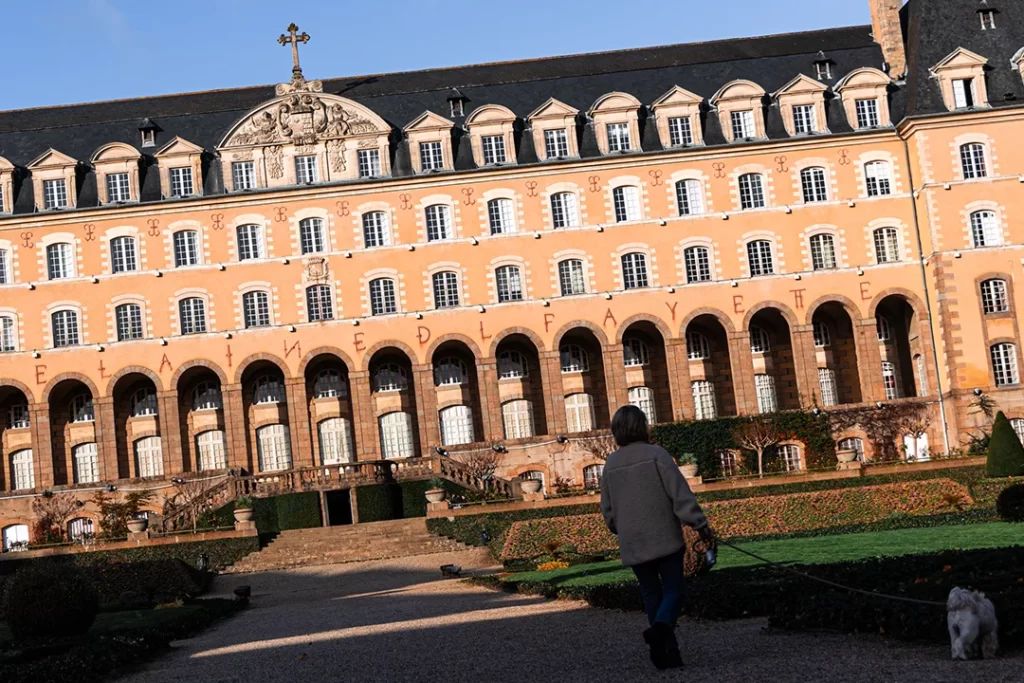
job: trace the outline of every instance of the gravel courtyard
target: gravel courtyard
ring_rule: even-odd
[[[949,661],[946,647],[910,646],[872,637],[766,632],[762,620],[681,625],[680,636],[687,665],[681,672],[659,673],[650,665],[639,634],[644,626],[641,615],[593,609],[581,604],[502,594],[439,578],[438,566],[450,561],[481,571],[488,563],[484,553],[469,552],[218,578],[213,591],[229,594],[237,584],[253,586],[251,608],[193,639],[179,642],[173,651],[121,679],[127,683],[217,682],[507,681],[556,680],[562,682],[680,681],[726,683],[817,681],[861,683],[1021,682],[1024,659],[1020,655],[986,662],[956,663]]]

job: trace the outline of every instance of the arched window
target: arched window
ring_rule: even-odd
[[[4,552],[11,552],[27,550],[29,542],[29,533],[28,526],[24,524],[17,524],[4,527],[2,531],[2,548]]]
[[[117,336],[119,341],[139,339],[143,337],[142,315],[141,306],[137,304],[122,304],[115,307],[115,317]]]
[[[813,270],[835,269],[837,265],[835,254],[834,236],[827,233],[812,235],[810,238],[810,246],[812,262],[812,266]]]
[[[713,383],[704,379],[691,382],[691,388],[695,411],[695,419],[700,420],[716,419],[717,415],[717,411]]]
[[[30,415],[27,402],[22,401],[10,404],[7,413],[7,420],[6,424],[8,429],[26,429],[30,427]]]
[[[300,221],[299,225],[300,235],[300,246],[302,254],[318,253],[325,251],[325,241],[323,220],[320,218],[307,218]]]
[[[491,235],[506,234],[517,232],[514,217],[514,209],[512,200],[507,198],[490,199],[487,204],[489,226]]]
[[[517,351],[513,350],[508,350],[501,352],[498,356],[498,369],[499,379],[520,379],[528,377],[528,364],[524,355]]]
[[[532,403],[524,398],[507,401],[502,404],[502,414],[505,439],[514,439],[529,438],[534,436],[533,416]]]
[[[379,392],[396,391],[406,390],[408,386],[408,381],[405,369],[394,363],[384,363],[378,367],[374,375],[374,389]]]
[[[22,449],[14,452],[10,455],[10,465],[11,481],[10,483],[12,490],[18,490],[31,489],[35,487],[33,455],[32,449]]]
[[[67,524],[67,536],[72,542],[90,539],[95,535],[95,527],[94,522],[91,518],[83,517],[70,520]]]
[[[962,170],[964,179],[972,179],[987,177],[987,171],[984,145],[980,143],[968,143],[960,146],[960,157],[962,166]]]
[[[996,246],[1002,244],[1002,238],[1000,226],[993,211],[985,210],[971,213],[970,218],[972,238],[974,247]]]
[[[227,468],[227,460],[224,442],[224,432],[220,430],[207,430],[196,435],[196,443],[197,461],[196,466],[198,471],[221,470]]]
[[[218,410],[221,406],[221,393],[219,387],[213,383],[204,381],[197,384],[193,391],[192,400],[192,409],[196,411],[207,410]]]
[[[285,394],[283,385],[280,379],[273,375],[260,375],[254,383],[253,403],[258,405],[261,404],[274,404],[284,402],[285,398]]]
[[[391,244],[390,226],[388,215],[385,211],[371,211],[362,215],[362,223],[364,242],[364,246],[368,248],[387,246]]]
[[[467,374],[466,364],[460,359],[453,357],[444,357],[434,366],[434,376],[435,386],[441,386],[460,385],[466,382]]]
[[[9,316],[0,316],[0,352],[13,352],[17,350],[17,328],[14,317]]]
[[[0,249],[0,284],[10,284],[13,280],[12,272],[9,253],[7,249]],[[0,214],[3,210],[2,201],[2,190],[0,190]]]
[[[990,350],[996,386],[1007,386],[1019,384],[1018,368],[1015,345],[1010,343],[999,343],[991,346]]]
[[[825,407],[829,407],[838,405],[838,398],[835,371],[828,368],[818,368],[819,389],[820,389],[822,405]]]
[[[632,338],[624,340],[623,345],[623,351],[624,365],[627,367],[642,366],[646,366],[650,364],[649,351],[647,346],[641,339]]]
[[[308,318],[310,322],[334,320],[333,309],[332,293],[329,285],[319,285],[311,285],[306,290],[306,301]]]
[[[69,278],[74,277],[75,268],[74,259],[74,252],[71,244],[67,243],[57,243],[46,246],[48,279],[51,280]]]
[[[553,229],[579,226],[579,215],[576,194],[569,192],[561,192],[551,195],[550,200],[551,204]]]
[[[769,240],[754,240],[747,243],[747,252],[750,274],[752,277],[770,275],[774,273],[774,262],[771,243]]]
[[[131,417],[149,416],[153,416],[157,414],[157,399],[155,390],[151,388],[142,388],[133,393],[131,400]]]
[[[389,278],[378,278],[370,281],[369,286],[371,310],[373,316],[397,313],[397,308],[395,282]]]
[[[1009,421],[1011,426],[1014,430],[1021,441],[1024,442],[1024,419],[1020,418],[1014,418]]]
[[[246,328],[262,327],[270,325],[270,316],[269,297],[266,291],[259,290],[244,293],[242,299],[243,306],[244,324]]]
[[[886,196],[892,194],[892,182],[890,168],[888,162],[882,161],[873,161],[864,164],[864,172],[866,188],[868,197],[879,196]]]
[[[813,323],[813,339],[815,347],[822,348],[827,347],[831,345],[831,334],[827,324],[822,321],[817,321]]]
[[[53,347],[62,347],[78,345],[80,341],[78,322],[78,313],[74,310],[62,310],[54,312],[51,316],[53,341]]]
[[[791,444],[784,444],[777,447],[780,458],[786,472],[798,472],[802,470],[802,461],[800,449],[797,445]]]
[[[561,373],[585,372],[589,370],[589,364],[588,355],[584,349],[574,344],[568,344],[562,346],[560,350],[561,368]]]
[[[283,471],[291,468],[292,462],[290,438],[288,426],[283,424],[271,424],[256,429],[259,472]]]
[[[876,332],[878,341],[887,342],[892,340],[891,327],[888,319],[881,315],[876,315]]]
[[[710,258],[710,251],[708,247],[702,246],[695,246],[684,249],[684,260],[686,279],[687,283],[703,282],[711,280]]]
[[[523,480],[540,481],[541,483],[541,492],[545,492],[545,481],[543,472],[536,470],[528,470],[530,471],[521,472],[517,477]]]
[[[207,329],[205,317],[205,301],[199,297],[182,298],[179,302],[179,320],[182,335],[205,333]]]
[[[239,226],[236,231],[237,238],[238,258],[241,261],[263,258],[264,254],[262,231],[258,225],[252,224]]]
[[[164,472],[161,438],[157,435],[136,440],[134,445],[136,468],[136,476],[145,478],[163,476]]]
[[[97,444],[93,442],[77,445],[72,450],[72,454],[74,466],[74,483],[78,484],[91,483],[95,483],[99,481],[99,472]]]
[[[444,271],[432,274],[432,282],[434,297],[435,307],[439,309],[444,308],[452,308],[460,306],[460,301],[457,272],[451,271]]]
[[[452,238],[452,233],[450,215],[450,208],[446,205],[432,205],[425,208],[427,239],[429,241],[447,240]]]
[[[755,387],[759,413],[763,414],[777,411],[778,407],[775,382],[774,377],[768,374],[755,374]]]
[[[862,439],[858,437],[848,437],[839,441],[837,445],[837,450],[844,451],[852,451],[856,453],[856,459],[859,463],[864,461],[864,444]]]
[[[329,368],[320,371],[315,377],[313,391],[315,399],[343,397],[347,395],[347,386],[343,383],[340,372],[337,369]]]
[[[567,296],[586,293],[586,282],[583,261],[579,259],[566,259],[558,262],[558,270],[561,296]]]
[[[755,325],[750,326],[751,353],[766,353],[771,350],[770,343],[770,337],[765,329]]]
[[[702,189],[700,180],[694,179],[679,180],[675,185],[678,211],[680,216],[689,215],[696,215],[704,213],[704,206]]]
[[[613,203],[615,222],[637,221],[641,219],[639,191],[636,186],[629,185],[618,187],[613,189]]]
[[[593,398],[587,393],[576,393],[565,397],[565,405],[567,421],[567,432],[572,433],[591,431],[594,427],[594,417]]]
[[[990,279],[982,282],[980,287],[983,312],[986,314],[1005,312],[1009,311],[1008,303],[1007,288],[1005,280],[999,279]]]
[[[92,397],[87,393],[82,393],[75,395],[71,400],[69,406],[69,421],[73,423],[91,422],[94,421],[94,409]]]
[[[495,274],[498,302],[520,301],[524,299],[521,275],[521,271],[518,266],[500,266],[495,270]]]
[[[600,489],[604,466],[599,464],[596,464],[583,467],[583,473],[584,487],[589,490],[596,490]]]
[[[443,446],[452,446],[471,443],[475,440],[471,409],[464,405],[454,405],[439,410],[441,438]]]
[[[111,239],[109,245],[110,249],[111,265],[112,273],[132,272],[138,269],[137,252],[135,238],[125,236]]]
[[[334,465],[352,462],[353,454],[353,448],[350,423],[347,419],[339,417],[325,419],[317,424],[321,459],[321,465]]]
[[[764,180],[762,175],[757,173],[747,173],[739,176],[738,180],[741,209],[745,210],[749,209],[762,208],[766,206],[764,188]]]
[[[821,167],[810,167],[802,170],[800,174],[803,199],[804,203],[821,202],[828,201],[828,197],[826,181],[825,169]]]
[[[655,403],[653,391],[644,385],[639,387],[632,387],[628,389],[628,399],[630,404],[641,409],[647,418],[648,424],[655,424],[657,420]]]
[[[194,230],[182,230],[174,233],[173,238],[174,263],[176,267],[191,266],[198,265],[200,261],[199,256],[199,245],[198,232]]]
[[[705,360],[711,358],[710,346],[706,337],[702,334],[698,332],[691,332],[687,334],[687,352],[689,360]]]
[[[649,286],[647,261],[646,254],[638,252],[624,254],[621,258],[623,282],[624,289],[645,288]]]
[[[730,450],[720,450],[715,452],[719,458],[720,474],[722,478],[726,478],[735,476],[741,472],[741,464],[737,452]]]
[[[901,397],[901,392],[897,377],[895,364],[890,361],[882,361],[882,368],[883,383],[886,400],[893,400]]]
[[[897,229],[893,227],[884,227],[873,230],[873,238],[875,249],[877,264],[888,263],[901,261],[900,256],[898,233]]]
[[[383,459],[390,459],[411,457],[415,455],[411,417],[407,412],[395,411],[380,416],[379,423],[381,437],[382,455]]]

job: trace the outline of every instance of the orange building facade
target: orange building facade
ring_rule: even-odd
[[[605,429],[619,405],[639,404],[655,422],[904,401],[925,402],[931,414],[927,433],[908,439],[909,458],[961,449],[980,418],[970,405],[980,390],[1014,418],[1024,418],[1016,292],[1024,233],[1014,214],[1024,190],[1023,26],[1012,6],[991,17],[968,2],[949,0],[874,1],[872,27],[338,81],[305,81],[297,63],[291,82],[276,87],[0,114],[2,209],[0,217],[0,410],[0,527],[27,524],[32,497],[65,487],[85,494],[108,482],[157,484],[179,474],[234,469],[259,473],[504,445],[499,476],[590,477],[583,453],[550,448],[554,439]],[[797,444],[785,457],[789,470],[803,467]]]

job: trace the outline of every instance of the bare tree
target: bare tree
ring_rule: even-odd
[[[37,521],[37,529],[43,533],[48,542],[60,542],[66,537],[66,524],[77,512],[82,506],[81,502],[72,495],[65,493],[56,493],[34,499],[32,503],[32,509]]]
[[[201,514],[211,507],[212,502],[209,493],[211,487],[209,481],[203,478],[172,478],[176,493],[165,501],[165,508],[172,508],[183,509],[190,520],[194,532],[197,528],[198,519]]]
[[[492,479],[502,460],[503,453],[491,448],[484,450],[477,450],[453,453],[451,457],[457,462],[464,466],[467,471],[472,477],[481,479],[486,481]]]
[[[606,437],[599,437],[577,441],[580,448],[591,456],[604,462],[617,448],[617,447],[612,437],[608,436]]]
[[[737,445],[746,450],[754,451],[757,455],[759,477],[763,477],[764,471],[764,454],[768,449],[777,445],[783,436],[771,418],[764,416],[757,416],[741,423],[736,428],[733,435]]]
[[[921,403],[908,403],[883,404],[879,407],[869,407],[830,411],[828,415],[833,433],[840,433],[855,427],[861,428],[872,442],[875,450],[875,460],[884,461],[895,461],[900,459],[902,442],[903,437],[909,435],[917,439],[927,430],[927,406]]]

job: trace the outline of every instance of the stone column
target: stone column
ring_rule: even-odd
[[[31,403],[29,407],[32,436],[33,462],[35,485],[37,489],[44,489],[51,488],[54,484],[54,471],[51,426],[49,416],[49,407],[47,403]]]
[[[791,328],[791,348],[793,356],[794,369],[801,408],[812,407],[815,403],[821,406],[820,385],[817,375],[817,361],[814,343],[812,325],[802,325]]]
[[[690,382],[688,354],[685,340],[681,338],[666,339],[665,346],[665,357],[673,412],[672,417],[673,421],[678,421],[694,415],[694,409]]]
[[[415,402],[421,452],[430,455],[435,446],[440,444],[441,440],[436,393],[434,383],[432,363],[413,366],[413,387],[415,387]]]
[[[874,318],[858,320],[854,325],[858,370],[861,386],[862,402],[873,402],[886,399],[881,365],[882,361],[877,332],[877,324]]]
[[[178,394],[176,390],[157,393],[158,407],[158,421],[164,467],[164,474],[168,477],[185,472],[184,452],[181,441],[181,428],[179,414]],[[192,463],[191,469],[195,471],[195,463]]]
[[[375,419],[369,381],[369,373],[361,371],[349,373],[349,387],[354,437],[356,441],[355,448],[355,461],[370,460],[375,460],[379,458],[379,430]]]
[[[285,385],[289,424],[292,447],[292,459],[293,467],[298,468],[316,466],[311,439],[310,408],[306,390],[305,377],[286,378]]]
[[[501,404],[498,383],[497,360],[493,356],[477,360],[478,397],[484,433],[481,440],[491,443],[504,438],[504,431],[501,416]]]
[[[747,330],[728,333],[729,350],[733,389],[738,415],[752,415],[758,413],[754,376],[753,361],[750,344],[750,336]]]
[[[247,435],[247,420],[245,414],[242,386],[240,383],[221,386],[224,416],[226,448],[227,452],[228,466],[232,468],[242,468],[251,473],[254,469],[252,454],[249,451]]]
[[[623,344],[612,344],[602,347],[603,370],[605,381],[608,405],[608,419],[610,424],[611,418],[619,408],[629,403],[625,375]]]
[[[564,391],[561,376],[561,359],[559,350],[540,352],[539,359],[544,400],[545,418],[549,435],[563,434],[566,429],[566,421],[564,397]]]
[[[116,434],[116,422],[113,396],[94,397],[94,438],[97,445],[97,455],[99,463],[99,475],[101,481],[115,481],[120,478]],[[128,459],[128,470],[124,475],[129,478],[137,476],[136,467],[131,452],[131,444],[126,444],[129,450]],[[68,449],[68,483],[72,483],[74,479],[74,464],[70,449]]]

